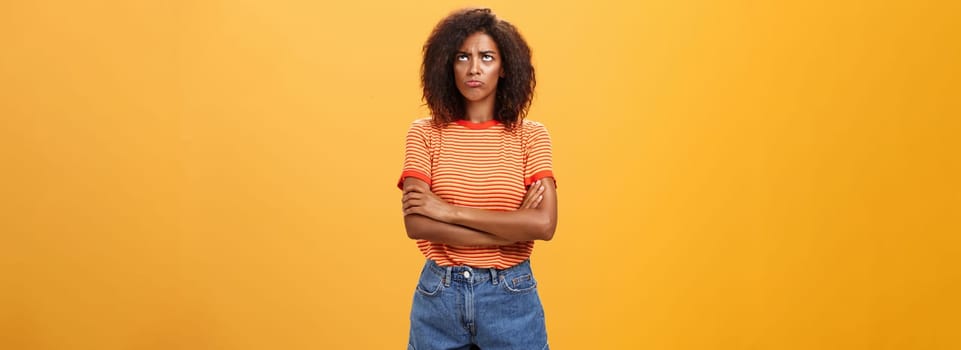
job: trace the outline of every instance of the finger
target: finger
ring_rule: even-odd
[[[404,210],[404,216],[410,215],[412,214],[416,214],[424,216],[428,216],[422,207],[412,207]]]
[[[536,187],[534,186],[533,185],[526,195],[526,199],[530,201],[533,201],[537,196],[542,194],[546,188],[542,185],[536,185]]]
[[[539,186],[539,182],[534,182],[528,187],[526,192],[525,195],[526,198],[531,198],[533,197],[533,193],[536,191]]]
[[[530,208],[534,207],[533,203],[536,198],[538,190],[541,186],[540,185],[540,180],[533,182],[529,187],[524,197],[520,208]]]
[[[531,208],[537,208],[542,201],[543,197],[544,196],[540,195],[534,200],[532,205]]]
[[[535,198],[533,192],[530,192],[526,193],[520,208],[531,208],[533,202]]]
[[[520,208],[526,208],[529,203],[531,199],[531,197],[529,194],[525,194],[524,198],[523,196],[522,202],[520,206]]]
[[[536,196],[532,196],[528,202],[526,204],[524,208],[527,209],[531,209],[536,208],[538,203],[537,198]]]
[[[427,189],[425,187],[418,184],[408,184],[404,186],[403,190],[405,193],[410,192],[423,192]]]
[[[533,209],[537,207],[538,203],[537,199],[536,197],[532,197],[531,201],[528,204],[526,208],[529,209]]]
[[[408,200],[403,203],[403,208],[406,210],[413,207],[422,207],[423,205],[423,201],[419,200]]]
[[[519,207],[519,209],[526,209],[530,208],[530,202],[526,197],[525,199],[521,204]]]

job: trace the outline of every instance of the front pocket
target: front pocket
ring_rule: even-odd
[[[526,273],[515,276],[502,276],[501,284],[503,285],[506,290],[512,293],[526,293],[535,290],[537,285],[536,281],[530,273]]]
[[[427,296],[434,296],[442,290],[443,280],[443,275],[425,266],[418,281],[417,290],[420,293]]]

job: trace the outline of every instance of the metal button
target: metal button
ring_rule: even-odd
[[[464,275],[465,278],[470,278],[470,272],[468,271],[464,271],[463,275]]]

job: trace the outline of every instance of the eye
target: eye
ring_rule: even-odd
[[[455,56],[455,59],[458,61],[466,61],[468,60],[468,56],[465,54],[459,54]]]
[[[493,61],[494,59],[494,57],[492,55],[486,54],[482,56],[482,60],[485,61]]]

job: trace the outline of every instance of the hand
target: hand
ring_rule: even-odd
[[[530,186],[519,208],[520,209],[533,209],[538,207],[541,202],[543,198],[543,193],[545,189],[545,186],[541,180],[537,180]]]
[[[404,215],[417,214],[425,216],[441,222],[450,222],[455,210],[454,206],[448,203],[434,194],[425,186],[411,185],[413,186],[405,186],[402,198],[403,211]]]

